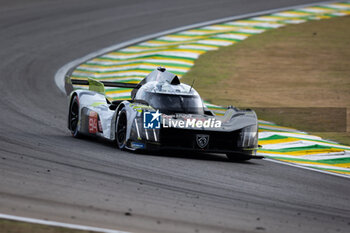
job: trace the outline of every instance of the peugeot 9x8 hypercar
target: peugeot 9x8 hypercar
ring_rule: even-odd
[[[68,127],[74,137],[85,135],[93,135],[114,141],[120,149],[137,150],[185,150],[212,153],[225,153],[230,160],[247,160],[253,158],[261,158],[255,154],[258,147],[258,127],[257,116],[253,110],[241,110],[234,107],[228,107],[223,116],[217,116],[203,104],[201,97],[192,86],[182,83],[176,75],[169,72],[164,68],[159,67],[144,78],[139,84],[99,81],[95,79],[73,79],[67,75],[65,87],[69,97]],[[131,98],[127,100],[119,100],[110,102],[105,96],[105,87],[132,88]],[[84,86],[89,88],[81,89],[73,88],[73,85]]]

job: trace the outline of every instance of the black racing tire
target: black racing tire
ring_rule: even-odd
[[[70,129],[72,136],[76,138],[80,138],[81,136],[81,135],[78,130],[79,116],[79,104],[78,97],[76,96],[74,96],[71,103],[69,113],[69,123]]]
[[[251,155],[247,155],[238,153],[227,153],[226,155],[229,160],[233,162],[241,162],[250,160],[252,157]]]
[[[116,119],[116,125],[115,138],[116,144],[119,149],[124,150],[126,146],[126,142],[127,126],[127,115],[125,107],[123,107],[118,113],[118,115]]]

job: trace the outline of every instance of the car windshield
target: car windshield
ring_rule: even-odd
[[[161,112],[165,114],[185,113],[188,114],[203,114],[204,112],[203,108],[203,104],[199,96],[191,95],[176,95],[170,94],[156,93],[146,92],[145,99],[153,108],[157,109]]]

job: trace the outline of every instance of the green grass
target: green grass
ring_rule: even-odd
[[[350,17],[346,16],[317,21],[311,21],[297,25],[291,25],[252,36],[247,39],[232,46],[224,47],[216,51],[211,51],[203,55],[195,62],[195,66],[182,78],[184,82],[191,84],[193,79],[197,79],[194,86],[204,99],[218,105],[232,105],[243,107],[255,108],[260,119],[268,120],[282,125],[289,126],[350,145],[350,110],[346,110],[350,107]],[[327,109],[331,107],[339,108],[341,110]]]

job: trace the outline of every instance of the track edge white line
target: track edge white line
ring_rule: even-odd
[[[11,215],[0,213],[0,219],[4,219],[8,220],[19,221],[29,223],[44,225],[57,227],[70,228],[68,229],[82,230],[95,232],[108,233],[131,233],[129,232],[128,232],[116,230],[104,228],[94,227],[82,225],[66,223],[59,222],[46,220],[31,218],[26,217],[22,217]]]

